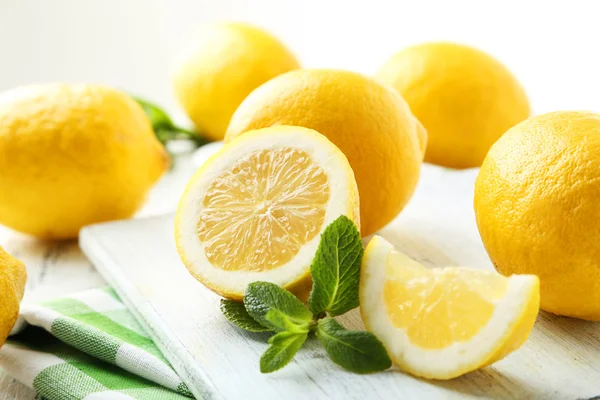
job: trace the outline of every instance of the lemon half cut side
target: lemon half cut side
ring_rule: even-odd
[[[255,281],[270,281],[290,290],[304,298],[310,289],[310,266],[320,239],[320,233],[342,213],[359,225],[358,191],[352,170],[342,152],[324,136],[311,129],[288,126],[278,126],[253,131],[227,144],[201,167],[189,182],[178,206],[175,223],[175,240],[180,257],[192,275],[210,289],[227,298],[241,300],[248,284]]]

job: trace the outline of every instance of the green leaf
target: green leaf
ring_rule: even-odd
[[[363,247],[359,231],[351,220],[347,217],[342,215],[333,222],[324,230],[314,259],[311,266],[311,272],[313,284],[308,303],[311,311],[316,317],[326,311],[332,316],[340,315],[360,305],[358,293],[360,269],[363,253]]]
[[[247,331],[256,332],[264,332],[271,331],[271,329],[260,324],[249,315],[243,303],[222,299],[220,304],[220,308],[224,316],[232,323],[238,327]]]
[[[139,103],[148,117],[151,122],[152,126],[155,131],[164,130],[170,130],[175,127],[170,117],[159,107],[155,104],[141,98],[133,97],[134,100]]]
[[[292,319],[287,315],[276,309],[270,309],[265,316],[265,318],[272,326],[276,327],[276,331],[301,332],[305,332],[310,330],[311,324],[315,323],[312,321],[302,322],[296,319]]]
[[[380,371],[387,369],[391,366],[391,361],[384,346],[375,335],[366,331],[351,331],[347,330],[335,320],[331,318],[319,319],[316,335],[318,339],[325,349],[332,361],[344,368],[353,372],[364,374]]]
[[[280,321],[281,316],[272,313],[270,318],[274,321],[267,320],[267,314],[272,310],[276,310],[285,316],[286,321],[300,327],[307,326],[312,322],[312,316],[300,300],[291,293],[275,284],[267,282],[253,282],[247,287],[244,298],[244,305],[250,316],[262,325],[277,331],[289,330],[284,327],[285,323]]]
[[[280,332],[269,339],[270,345],[260,358],[260,371],[263,373],[270,373],[282,368],[290,362],[307,338],[309,332]]]
[[[161,143],[166,144],[169,140],[184,138],[188,139],[194,142],[198,147],[208,143],[208,140],[196,132],[175,125],[167,113],[155,104],[146,100],[132,96],[132,97],[143,109],[150,121],[156,136]]]

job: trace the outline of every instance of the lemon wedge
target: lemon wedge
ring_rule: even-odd
[[[210,289],[227,298],[241,300],[248,284],[255,281],[272,282],[290,290],[303,299],[311,289],[310,266],[320,239],[320,233],[334,220],[342,214],[347,216],[359,226],[359,214],[358,191],[353,172],[344,154],[324,136],[309,128],[277,126],[250,132],[228,143],[208,160],[196,173],[189,182],[178,206],[175,223],[175,238],[179,255],[191,274]]]
[[[450,379],[498,361],[521,346],[527,338],[535,322],[539,309],[539,279],[532,275],[514,275],[506,277],[490,271],[460,267],[453,267],[429,269],[394,249],[392,245],[376,235],[366,248],[361,271],[360,286],[361,313],[365,326],[382,341],[393,361],[404,371],[417,376],[435,379]]]

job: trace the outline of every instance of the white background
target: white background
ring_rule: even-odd
[[[345,68],[371,74],[391,55],[406,45],[431,40],[452,40],[477,46],[501,59],[521,80],[529,93],[536,113],[560,109],[584,109],[600,111],[600,1],[478,1],[287,0],[0,0],[0,91],[26,83],[49,81],[85,81],[109,84],[149,98],[178,113],[169,82],[169,73],[178,50],[198,25],[208,21],[228,19],[250,21],[275,33],[298,55],[304,66]]]

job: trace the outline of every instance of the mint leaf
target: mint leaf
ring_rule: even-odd
[[[265,319],[273,326],[277,328],[276,331],[299,332],[306,332],[310,330],[310,326],[313,321],[307,322],[301,322],[297,320],[292,319],[287,315],[276,309],[270,309],[265,316]]]
[[[360,305],[358,293],[360,269],[363,253],[363,247],[359,231],[351,220],[347,217],[342,215],[333,222],[324,230],[314,259],[311,266],[311,272],[313,284],[308,303],[311,311],[316,317],[326,311],[332,316],[340,315]]]
[[[312,315],[298,298],[288,291],[275,284],[267,282],[253,282],[247,286],[244,298],[244,304],[247,311],[250,316],[262,325],[277,331],[290,330],[285,327],[285,322],[280,321],[281,316],[272,313],[270,318],[274,321],[267,320],[267,314],[272,310],[276,310],[284,316],[287,322],[301,327],[306,326],[312,322]]]
[[[269,340],[270,345],[260,358],[260,371],[263,373],[270,373],[282,368],[289,363],[305,341],[309,333],[307,332],[281,332],[271,337]]]
[[[238,327],[247,331],[256,332],[264,332],[271,331],[271,329],[260,324],[249,315],[243,303],[222,299],[220,305],[220,309],[225,317],[232,323]]]
[[[391,361],[384,346],[375,335],[366,331],[351,331],[347,330],[335,320],[330,317],[319,320],[316,333],[317,338],[324,347],[331,360],[342,367],[353,372],[364,374],[380,371],[387,369],[391,366]]]

